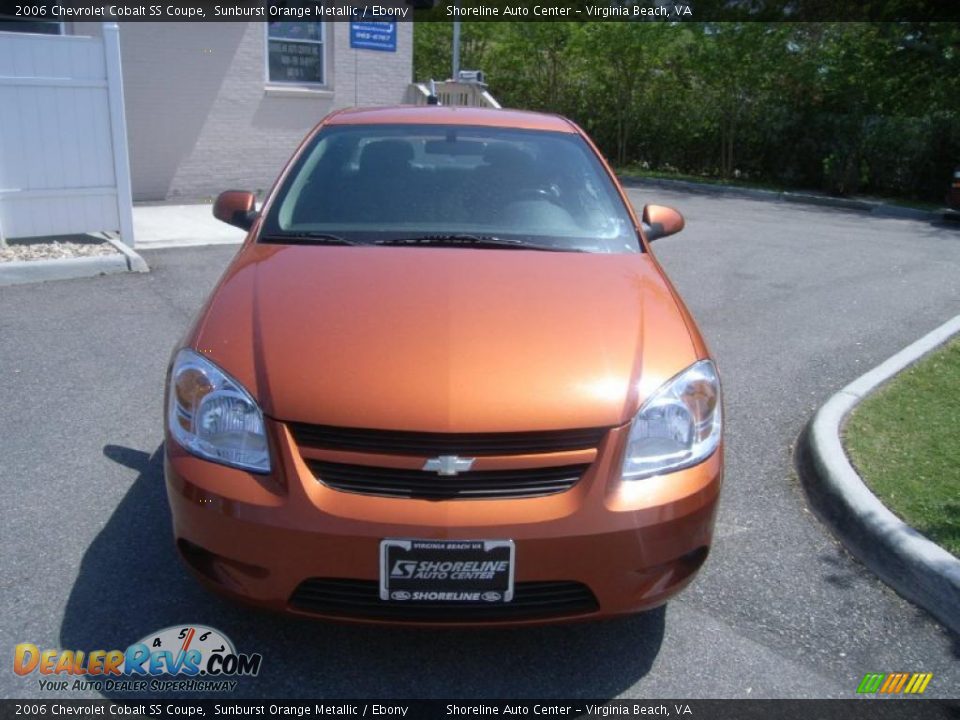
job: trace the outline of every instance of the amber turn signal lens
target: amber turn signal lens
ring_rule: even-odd
[[[196,368],[188,367],[175,376],[175,391],[177,400],[180,406],[191,411],[196,408],[202,398],[214,389],[211,383],[204,373]]]
[[[705,380],[695,380],[687,385],[684,392],[684,399],[685,403],[694,413],[697,422],[701,422],[706,418],[710,417],[717,404],[717,396],[716,386]]]

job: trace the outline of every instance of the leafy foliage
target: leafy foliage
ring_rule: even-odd
[[[837,194],[868,193],[942,202],[954,166],[960,163],[960,27],[955,23],[672,23],[647,22],[545,23],[463,22],[461,67],[484,70],[492,93],[505,106],[565,113],[586,129],[614,163],[716,178],[737,177],[780,186],[823,190]],[[451,63],[451,22],[419,23],[415,29],[415,72],[418,80],[448,77]]]

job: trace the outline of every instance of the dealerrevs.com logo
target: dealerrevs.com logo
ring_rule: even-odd
[[[202,625],[170,626],[147,636],[123,650],[99,650],[41,649],[33,643],[20,643],[14,649],[14,673],[26,677],[36,675],[40,690],[60,691],[79,690],[139,692],[178,691],[233,691],[237,685],[237,677],[256,676],[260,670],[263,658],[259,653],[246,654],[237,652],[231,640],[219,630]]]

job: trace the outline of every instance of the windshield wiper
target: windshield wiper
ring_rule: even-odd
[[[366,243],[350,240],[339,235],[321,232],[309,231],[300,231],[302,232],[272,234],[264,235],[259,238],[259,242],[285,244],[304,244],[327,245],[365,245]]]
[[[472,248],[515,249],[562,252],[581,252],[581,250],[570,248],[536,244],[516,239],[501,238],[493,236],[466,234],[436,234],[411,237],[395,238],[377,241],[376,245],[411,246],[431,246],[450,247],[467,246]]]

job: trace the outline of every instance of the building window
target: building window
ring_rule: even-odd
[[[325,84],[324,41],[324,22],[269,22],[266,29],[267,37],[267,80],[271,83],[315,84]]]

